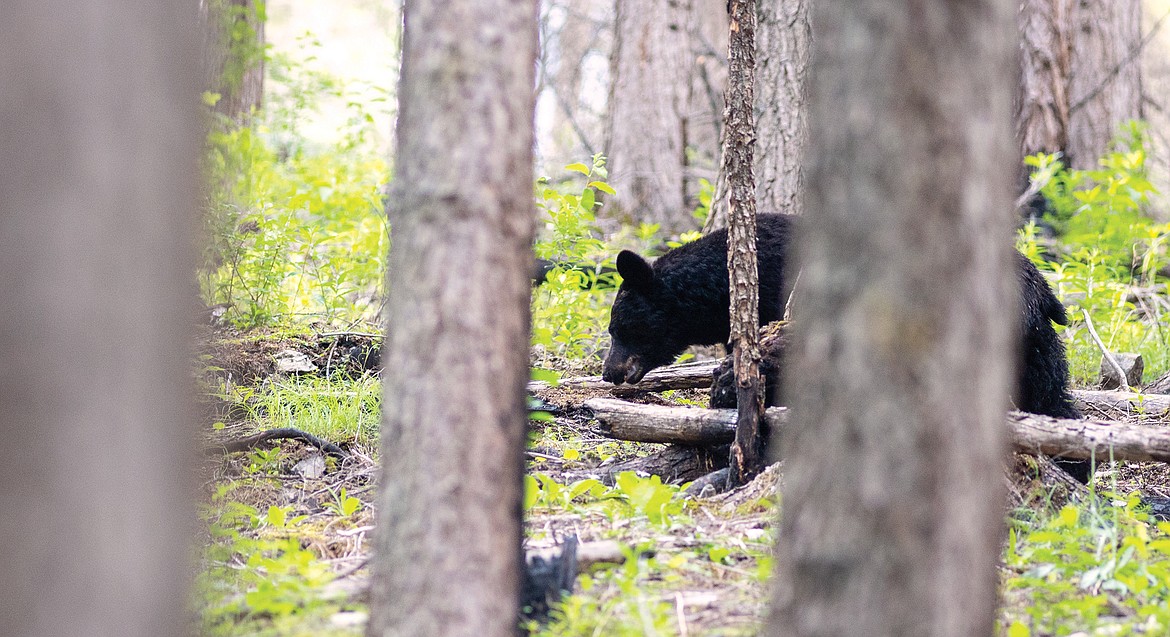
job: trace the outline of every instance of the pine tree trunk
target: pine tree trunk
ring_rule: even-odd
[[[191,553],[187,533],[193,515],[190,327],[197,309],[193,276],[199,146],[197,7],[192,3],[113,0],[9,0],[0,21],[0,87],[0,306],[0,435],[4,442],[0,470],[0,635],[48,637],[179,637],[191,634],[187,589]]]
[[[383,475],[379,497],[368,636],[437,635],[492,637],[516,634],[519,601],[523,448],[526,426],[524,386],[528,376],[529,296],[533,226],[533,96],[537,14],[536,1],[454,0],[444,3],[406,1],[397,149],[398,162],[389,209],[394,236],[388,269],[382,444]]]
[[[1072,166],[1078,168],[1095,168],[1100,157],[1108,150],[1110,141],[1119,134],[1119,125],[1129,120],[1142,117],[1142,100],[1141,66],[1138,52],[1141,39],[1141,2],[1137,0],[1073,0],[1074,5],[1069,86],[1069,126],[1067,151]]]
[[[795,306],[796,350],[787,396],[793,397],[791,420],[781,451],[785,460],[775,606],[766,634],[903,636],[992,634],[996,601],[996,564],[1002,520],[1003,417],[1011,375],[1012,307],[1009,226],[1014,148],[1011,131],[1013,83],[1008,74],[986,72],[1015,64],[1015,3],[1011,0],[972,0],[961,3],[907,3],[896,0],[817,0],[812,9],[817,45],[809,87],[810,159],[799,258],[803,268]]]
[[[609,182],[617,191],[617,196],[610,198],[611,207],[628,220],[660,224],[662,230],[670,234],[693,229],[694,221],[684,205],[686,162],[684,140],[687,123],[685,109],[693,59],[690,49],[688,21],[691,0],[617,0],[609,111],[608,153],[610,172]]]

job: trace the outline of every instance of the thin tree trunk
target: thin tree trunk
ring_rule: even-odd
[[[755,37],[756,8],[753,0],[732,0],[729,5],[730,25],[729,54],[729,85],[725,102],[725,126],[727,142],[723,155],[723,166],[730,185],[728,249],[729,288],[731,292],[730,319],[738,411],[736,439],[732,446],[730,481],[732,485],[743,485],[763,469],[763,439],[761,435],[764,390],[759,365],[759,283],[756,246],[756,214],[753,160],[755,133],[753,106],[754,101]]]
[[[691,0],[617,0],[609,114],[608,152],[611,184],[618,192],[609,201],[618,214],[640,222],[656,223],[668,234],[693,229],[694,222],[684,204],[686,163],[684,141],[686,99],[693,61],[688,39],[688,23]]]
[[[1088,169],[1095,168],[1099,158],[1109,149],[1109,143],[1119,132],[1119,126],[1126,121],[1142,117],[1142,97],[1141,66],[1138,54],[1141,37],[1141,2],[1137,0],[1073,0],[1076,6],[1073,17],[1069,86],[1069,125],[1067,150],[1071,165],[1076,168]]]
[[[383,463],[368,636],[441,635],[492,637],[516,633],[521,559],[522,454],[526,425],[524,386],[528,376],[529,280],[533,226],[533,96],[537,14],[536,1],[452,0],[444,4],[412,0],[406,2],[397,151],[398,162],[389,208],[394,238],[388,267],[387,334],[384,352]]]
[[[0,434],[4,441],[0,470],[0,635],[57,637],[189,636],[187,585],[191,567],[187,531],[193,513],[189,335],[196,308],[192,233],[196,222],[199,79],[196,5],[182,2],[143,3],[120,0],[12,0],[5,3],[0,28],[0,244]]]
[[[1002,520],[1003,417],[1010,383],[1011,311],[1009,220],[1014,147],[1010,127],[1014,86],[1010,74],[987,69],[1010,69],[1015,62],[1015,4],[1010,0],[972,0],[960,3],[907,3],[894,0],[818,0],[812,8],[817,45],[809,87],[810,156],[799,264],[803,266],[798,293],[792,389],[791,436],[781,440],[785,464],[775,606],[766,634],[939,635],[991,635],[996,604],[996,564]]]

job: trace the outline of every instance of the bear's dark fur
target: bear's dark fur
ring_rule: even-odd
[[[687,346],[726,343],[730,333],[728,310],[730,302],[726,252],[727,230],[718,230],[700,239],[671,250],[651,264],[633,252],[623,251],[617,256],[617,268],[623,279],[612,308],[609,328],[612,344],[604,364],[603,379],[616,383],[636,383],[651,369],[672,363]],[[792,230],[792,219],[786,215],[758,215],[757,222],[757,247],[759,263],[759,308],[761,323],[781,319],[788,291],[782,287],[785,260]]]
[[[613,343],[604,363],[603,379],[615,383],[637,383],[649,370],[671,363],[687,346],[726,343],[730,334],[728,315],[729,290],[726,260],[726,231],[718,231],[668,252],[651,265],[635,253],[624,251],[618,255],[617,268],[624,279],[611,310],[610,334]],[[1013,403],[1021,411],[1064,418],[1080,418],[1068,390],[1069,375],[1063,342],[1051,324],[1068,324],[1064,308],[1035,266],[1024,256],[1016,252],[1015,263],[1021,294],[1021,359]],[[760,320],[763,325],[781,318],[789,291],[783,280],[785,260],[792,234],[792,219],[784,215],[764,214],[757,217],[760,288]],[[778,330],[763,337],[764,367],[769,388],[779,386],[785,340]],[[729,360],[716,371],[712,394],[712,407],[735,407],[735,394]],[[1061,461],[1061,466],[1083,482],[1088,479],[1089,463],[1082,461]],[[769,391],[769,404],[775,404],[773,392]]]

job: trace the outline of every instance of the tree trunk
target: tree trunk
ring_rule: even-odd
[[[809,62],[811,35],[808,18],[808,0],[758,0],[759,20],[757,31],[757,74],[755,108],[756,112],[757,160],[755,166],[757,210],[793,214],[801,214],[802,162],[807,129],[804,94],[805,77]]]
[[[180,2],[143,3],[120,0],[13,0],[5,4],[0,29],[0,237],[0,415],[3,456],[0,463],[0,590],[0,635],[54,637],[189,636],[187,591],[193,462],[189,329],[197,308],[193,275],[199,143],[196,6]]]
[[[809,62],[812,37],[808,17],[808,0],[762,0],[757,3],[756,57],[757,63],[754,102],[757,152],[753,171],[755,175],[757,210],[799,215],[802,211],[801,192],[803,185],[803,155],[807,130],[805,107],[805,77]],[[729,191],[725,173],[721,171],[717,178],[712,210],[702,231],[707,233],[727,226],[728,198]]]
[[[204,38],[204,52],[205,89],[220,96],[213,109],[238,124],[246,123],[253,112],[261,106],[263,97],[265,30],[265,3],[254,0],[201,0],[200,9]]]
[[[1020,64],[1021,72],[1016,115],[1017,136],[1021,150],[1021,157],[1038,153],[1052,153],[1066,150],[1068,143],[1069,107],[1068,90],[1070,55],[1071,15],[1073,0],[1021,0],[1018,13],[1018,24],[1020,40]]]
[[[397,149],[398,162],[389,209],[394,239],[388,267],[387,334],[384,352],[383,466],[368,635],[458,635],[490,637],[515,634],[518,619],[523,453],[526,424],[524,385],[528,377],[529,279],[535,214],[532,197],[533,98],[537,10],[536,1],[455,0],[445,3],[406,1]]]
[[[690,50],[688,21],[691,0],[617,0],[609,109],[610,128],[607,147],[610,171],[609,182],[618,192],[609,200],[619,215],[641,222],[659,224],[664,232],[671,234],[693,229],[694,221],[684,205],[685,129],[687,125],[684,111],[693,57]]]
[[[1110,141],[1118,134],[1121,123],[1142,117],[1140,58],[1141,24],[1141,2],[1137,0],[1072,0],[1076,6],[1073,15],[1069,86],[1069,111],[1068,152],[1070,163],[1074,168],[1089,169],[1096,167],[1098,159],[1108,150]]]
[[[688,151],[686,205],[689,210],[698,205],[701,188],[700,179],[705,179],[714,184],[718,175],[721,161],[724,100],[724,93],[727,85],[728,17],[726,0],[692,0],[692,9],[690,46],[694,60],[689,92],[684,143]]]
[[[944,635],[992,634],[996,599],[996,564],[1002,520],[1003,415],[1012,376],[1009,353],[1015,331],[1003,307],[1012,307],[1009,230],[1014,152],[1010,127],[1013,87],[1009,74],[988,72],[1015,64],[1015,4],[1010,0],[971,0],[960,3],[908,3],[892,0],[818,0],[812,8],[817,45],[809,87],[810,156],[802,240],[798,244],[802,275],[796,308],[791,396],[791,434],[780,441],[785,464],[775,606],[767,634]]]
[[[763,440],[761,434],[764,390],[759,365],[759,283],[756,247],[756,214],[753,163],[755,136],[753,105],[754,101],[755,37],[756,8],[753,0],[730,0],[729,79],[725,110],[726,145],[722,164],[729,181],[729,229],[727,242],[729,285],[731,292],[730,319],[738,412],[736,437],[732,446],[730,485],[743,485],[763,469]]]

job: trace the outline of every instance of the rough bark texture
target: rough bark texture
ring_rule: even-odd
[[[388,267],[387,334],[384,350],[383,469],[368,632],[370,636],[425,635],[502,636],[516,632],[520,583],[522,454],[526,425],[524,386],[528,376],[529,279],[534,215],[532,196],[533,96],[537,9],[536,1],[458,0],[443,4],[410,0],[406,3],[397,148],[398,164],[389,207],[394,239]]]
[[[1018,24],[1020,40],[1020,65],[1021,73],[1017,104],[1016,127],[1022,156],[1043,152],[1048,153],[1062,151],[1067,148],[1069,113],[1068,86],[1070,57],[1071,13],[1074,0],[1021,0],[1018,13]]]
[[[808,0],[757,0],[758,9],[756,87],[755,103],[757,148],[755,166],[757,207],[760,211],[801,214],[802,162],[807,129],[804,90],[812,38],[808,18]]]
[[[1137,0],[1071,0],[1076,6],[1073,15],[1069,84],[1069,123],[1067,152],[1072,167],[1088,169],[1095,168],[1099,157],[1107,151],[1109,143],[1118,133],[1120,124],[1142,116],[1142,89],[1139,54],[1141,38],[1141,2]]]
[[[809,151],[803,240],[798,246],[803,268],[796,303],[794,364],[789,378],[793,414],[780,448],[786,463],[775,602],[767,633],[802,635],[975,635],[992,633],[1002,507],[1003,416],[1012,375],[1008,355],[1016,329],[1012,326],[1009,224],[1014,151],[1011,130],[1013,84],[1010,74],[987,72],[1015,64],[1015,2],[1006,0],[930,3],[889,0],[820,0],[811,7],[817,44],[809,79]]]
[[[757,61],[754,103],[757,149],[753,170],[756,181],[757,210],[800,215],[803,181],[803,151],[807,134],[805,103],[805,79],[812,41],[809,21],[807,0],[765,0],[757,3],[756,56]],[[726,174],[722,169],[717,177],[712,210],[702,230],[707,233],[727,226],[730,190]]]
[[[694,222],[684,204],[684,170],[685,162],[684,131],[686,124],[685,108],[693,60],[688,39],[689,30],[690,0],[617,0],[609,111],[610,129],[606,149],[609,155],[610,183],[618,192],[610,200],[618,214],[646,223],[658,223],[666,233],[675,233],[693,228]]]
[[[759,368],[759,284],[756,233],[755,183],[753,171],[755,136],[754,113],[755,28],[756,16],[754,0],[732,0],[729,4],[730,26],[729,51],[729,82],[725,106],[726,143],[722,162],[729,184],[729,229],[727,242],[729,286],[731,293],[730,319],[738,410],[736,439],[732,446],[730,480],[733,485],[743,485],[763,469],[763,441],[760,427],[763,409],[763,385]]]
[[[264,11],[254,0],[200,0],[200,14],[204,37],[203,50],[205,79],[203,88],[221,95],[215,106],[215,111],[238,123],[246,122],[253,111],[261,106],[263,97],[265,28]]]
[[[0,29],[0,240],[0,434],[4,441],[0,467],[0,634],[14,636],[91,637],[188,635],[186,584],[190,572],[186,522],[191,514],[191,433],[189,331],[196,310],[191,233],[196,226],[199,70],[195,4],[179,2],[144,3],[121,0],[14,0],[5,3]]]

